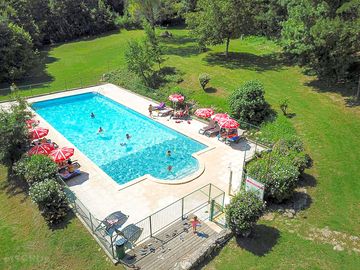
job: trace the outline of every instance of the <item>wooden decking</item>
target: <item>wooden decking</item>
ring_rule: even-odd
[[[133,249],[132,251],[128,252],[123,261],[124,263],[137,269],[148,270],[157,270],[182,269],[176,264],[183,258],[184,258],[193,252],[206,241],[207,238],[217,233],[216,231],[211,228],[203,221],[202,224],[198,229],[198,234],[193,234],[189,219],[183,221],[179,221],[174,224]]]

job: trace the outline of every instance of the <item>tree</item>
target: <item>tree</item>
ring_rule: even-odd
[[[247,34],[251,32],[253,23],[251,22],[254,16],[251,12],[251,1],[245,0],[220,0],[216,1],[208,0],[198,0],[198,7],[199,11],[194,13],[189,13],[187,17],[186,22],[191,29],[193,34],[198,38],[199,45],[203,48],[208,45],[226,44],[225,55],[228,56],[230,40],[239,37],[243,34]]]
[[[25,147],[30,144],[28,129],[26,125],[26,120],[30,116],[30,112],[27,109],[27,105],[24,99],[17,97],[17,102],[11,106],[9,110],[0,110],[0,163],[4,165],[9,166],[13,165],[22,155],[25,151]]]
[[[151,27],[149,23],[145,22],[144,21],[143,25],[145,32],[146,36],[145,43],[147,43],[150,50],[149,49],[149,53],[151,53],[152,57],[157,63],[159,67],[160,70],[161,68],[161,63],[164,62],[164,58],[162,56],[162,50],[154,29]]]
[[[6,18],[0,16],[0,37],[1,35],[0,44],[0,81],[6,81],[10,82],[21,77],[29,71],[36,60],[37,54],[33,49],[32,41],[30,35],[21,27],[11,22]]]
[[[51,225],[56,224],[62,221],[66,216],[69,209],[68,201],[66,196],[61,187],[56,181],[55,179],[44,179],[44,181],[37,183],[30,187],[29,194],[33,202],[38,204],[39,209],[47,222]]]
[[[156,21],[157,21],[159,14],[161,4],[161,0],[131,0],[129,9],[133,16],[137,15],[133,13],[138,13],[138,14],[141,18],[146,20],[150,25],[153,30],[155,30]]]
[[[229,98],[229,104],[231,111],[232,116],[242,121],[252,124],[258,125],[263,122],[265,118],[269,115],[269,111],[270,105],[266,101],[264,97],[264,87],[259,81],[253,80],[247,82],[239,88],[232,93]]]
[[[147,85],[151,85],[151,76],[153,75],[153,71],[152,67],[155,62],[153,56],[149,51],[149,45],[144,42],[130,41],[127,48],[125,52],[125,57],[128,69],[136,74],[142,78]]]
[[[264,203],[259,199],[255,193],[251,192],[245,192],[243,191],[236,194],[232,199],[229,205],[227,205],[225,209],[226,219],[228,225],[234,234],[241,236],[246,236],[250,234],[251,230],[255,225],[258,220],[262,215],[264,211],[265,207]]]
[[[322,77],[331,77],[338,81],[347,77],[350,68],[357,60],[355,56],[360,50],[360,44],[358,41],[360,38],[360,6],[357,0],[347,1],[322,1],[302,0],[300,1],[292,1],[288,6],[288,19],[282,23],[281,42],[286,54],[298,61],[298,63],[309,67]]]

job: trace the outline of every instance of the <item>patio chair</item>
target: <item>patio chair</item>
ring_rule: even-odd
[[[106,232],[106,234],[111,236],[114,232],[120,228],[127,220],[129,216],[127,215],[126,215],[120,211],[116,211],[109,215],[104,219],[102,221],[98,220],[101,223],[96,227],[95,231],[102,230]]]
[[[130,224],[125,227],[125,228],[121,230],[115,229],[116,234],[114,238],[113,239],[114,243],[116,241],[118,237],[124,237],[128,242],[131,246],[130,248],[134,247],[136,242],[140,237],[143,231],[143,228],[141,228],[138,226],[134,224]]]
[[[211,129],[215,128],[215,121],[211,119],[208,124],[208,125],[200,129],[199,132],[201,134],[203,134],[207,131]]]
[[[216,126],[212,129],[210,129],[205,132],[204,131],[204,135],[208,136],[209,137],[219,134],[219,133],[221,129],[219,125],[214,125]]]
[[[163,102],[162,101],[159,105],[153,106],[154,110],[164,110],[166,107],[165,103]]]
[[[158,116],[159,116],[161,117],[170,115],[174,110],[175,109],[169,108],[161,110],[158,112]]]

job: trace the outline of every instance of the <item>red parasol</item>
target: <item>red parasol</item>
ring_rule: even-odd
[[[55,162],[59,162],[64,161],[70,158],[74,154],[74,150],[73,148],[63,147],[64,148],[54,150],[49,153],[49,157],[53,159]]]
[[[184,96],[183,96],[179,94],[173,94],[169,96],[169,100],[173,102],[180,102],[180,103],[184,101]]]
[[[214,110],[210,108],[200,108],[202,109],[197,109],[194,114],[199,117],[204,118],[208,118],[214,114]]]
[[[211,119],[218,122],[225,119],[229,119],[229,115],[225,113],[218,113],[216,114],[211,116]]]
[[[38,127],[35,128],[30,130],[30,135],[32,140],[39,139],[46,136],[48,134],[49,130],[44,128]]]
[[[40,121],[38,120],[32,119],[28,119],[27,121],[26,119],[26,124],[29,129],[33,128],[38,125]]]
[[[28,155],[42,154],[45,155],[49,154],[51,151],[55,149],[54,145],[49,143],[47,143],[43,144],[37,145],[33,147],[28,151]]]
[[[236,120],[231,118],[227,118],[227,119],[224,118],[218,121],[218,122],[221,128],[232,129],[237,129],[240,125]]]

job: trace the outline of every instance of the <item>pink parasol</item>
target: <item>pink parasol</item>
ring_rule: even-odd
[[[200,108],[202,109],[197,109],[194,114],[199,117],[204,118],[208,118],[214,114],[214,110],[210,108]]]
[[[37,154],[41,154],[46,155],[51,152],[51,151],[55,149],[54,145],[49,143],[47,143],[43,144],[37,145],[31,148],[28,152],[28,154],[29,156]]]
[[[180,102],[180,103],[184,101],[184,96],[183,96],[179,94],[173,94],[169,96],[169,100],[176,103],[179,102]]]
[[[212,121],[213,120],[217,122],[218,122],[224,119],[229,119],[229,115],[225,113],[218,113],[211,116]]]
[[[49,130],[44,128],[38,127],[35,128],[30,130],[30,135],[32,140],[34,140],[39,139],[44,137],[48,134]]]
[[[227,119],[224,118],[218,121],[219,125],[221,128],[232,129],[237,129],[240,125],[236,120],[231,118],[227,118]]]
[[[74,150],[73,148],[63,147],[64,148],[54,150],[49,153],[49,157],[53,159],[55,162],[59,162],[64,161],[70,158],[74,154]]]

